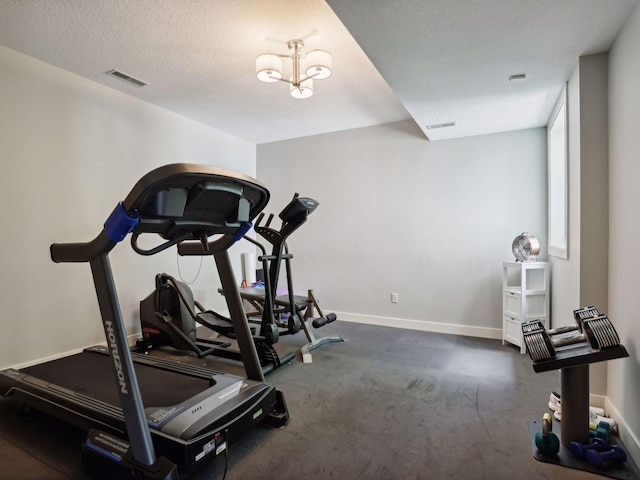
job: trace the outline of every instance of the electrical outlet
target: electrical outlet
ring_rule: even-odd
[[[398,303],[399,299],[398,298],[398,293],[391,293],[391,303]]]

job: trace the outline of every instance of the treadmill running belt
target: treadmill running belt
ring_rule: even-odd
[[[115,382],[112,364],[109,356],[94,352],[84,352],[30,367],[22,369],[23,373],[37,377],[59,386],[97,399],[115,406],[120,406],[117,387]],[[143,401],[144,407],[155,407],[176,405],[200,393],[214,383],[207,380],[167,371],[144,364],[134,363],[136,373]]]

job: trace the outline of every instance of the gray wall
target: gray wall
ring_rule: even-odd
[[[277,213],[295,191],[318,200],[320,205],[307,224],[291,237],[296,290],[314,289],[326,308],[340,312],[340,318],[378,324],[501,338],[502,316],[502,261],[513,260],[510,243],[517,234],[527,231],[539,237],[546,255],[546,132],[543,128],[429,143],[413,123],[409,121],[257,146],[257,176],[272,190],[271,210]],[[399,304],[390,303],[391,292],[399,293]]]
[[[179,162],[210,163],[255,175],[255,145],[209,128],[0,46],[0,143],[2,150],[2,174],[0,178],[0,256],[3,273],[0,286],[0,368],[30,363],[104,341],[89,264],[54,264],[49,257],[49,244],[56,242],[90,241],[99,233],[105,219],[144,173],[163,164]],[[127,240],[110,255],[125,321],[131,334],[139,331],[137,318],[138,302],[154,288],[154,275],[163,271],[178,276],[175,248],[148,259],[133,253]],[[200,298],[209,298],[212,305],[222,299],[215,291],[219,283],[210,259],[206,261],[194,288]],[[199,259],[180,258],[181,272],[188,281],[194,278],[199,268]]]
[[[638,290],[640,283],[640,262],[638,254],[638,246],[640,242],[640,216],[637,209],[640,204],[640,93],[638,86],[640,75],[640,57],[637,52],[640,41],[640,7],[636,6],[610,52],[609,65],[609,204],[609,313],[631,358],[608,362],[608,381],[607,392],[610,410],[622,420],[622,437],[628,447],[632,447],[636,464],[640,459],[640,411],[638,407],[640,395],[640,297]]]

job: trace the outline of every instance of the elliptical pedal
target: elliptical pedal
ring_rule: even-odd
[[[256,344],[257,352],[263,367],[270,364],[276,368],[280,367],[282,363],[280,358],[277,352],[274,347],[266,342],[260,342]]]

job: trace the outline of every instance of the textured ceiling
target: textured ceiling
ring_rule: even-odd
[[[390,1],[324,0],[3,0],[0,4],[0,44],[257,144],[413,118],[431,140],[544,126],[560,90],[576,66],[579,55],[606,51],[638,0],[418,0]],[[304,100],[291,99],[285,83],[265,84],[255,79],[255,57],[263,52],[286,53],[288,39],[303,38],[307,49],[327,49],[333,56],[334,74],[330,79],[315,82],[315,96]],[[114,67],[150,85],[138,88],[104,74]],[[528,80],[518,83],[508,82],[509,75],[526,72]],[[429,130],[426,125],[455,122],[453,127]]]
[[[545,126],[564,84],[575,70],[579,56],[607,52],[637,0],[462,0],[430,1],[418,0],[362,2],[351,0],[327,0],[429,139],[434,140]],[[454,127],[430,130],[427,125],[456,122]],[[509,76],[526,73],[526,81],[510,83]]]

